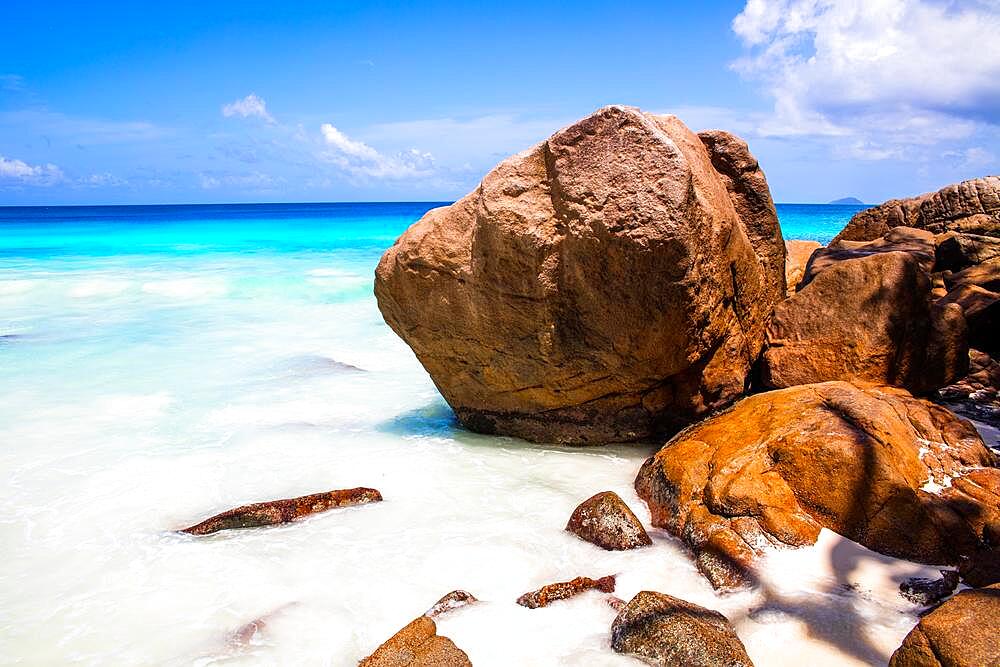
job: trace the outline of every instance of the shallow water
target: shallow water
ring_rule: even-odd
[[[672,537],[653,530],[654,547],[626,553],[603,552],[562,530],[574,506],[597,491],[616,490],[647,523],[648,515],[631,484],[648,448],[632,446],[579,449],[531,445],[516,440],[475,435],[461,429],[410,351],[382,322],[371,294],[372,270],[383,248],[428,205],[170,211],[59,211],[42,221],[0,209],[0,467],[1,473],[0,661],[7,664],[237,664],[352,665],[450,589],[467,589],[485,602],[443,617],[438,624],[479,665],[638,664],[609,650],[608,633],[614,613],[597,592],[534,611],[513,603],[520,594],[554,581],[619,574],[617,596],[627,599],[641,589],[660,590],[719,610],[731,617],[756,664],[838,665],[883,663],[916,621],[915,608],[896,594],[899,579],[929,570],[883,558],[827,533],[816,548],[776,553],[768,564],[764,592],[716,596]],[[292,525],[194,538],[173,531],[238,504],[356,486],[378,487],[386,502],[324,513]],[[242,645],[231,640],[239,627],[267,615],[265,627]]]

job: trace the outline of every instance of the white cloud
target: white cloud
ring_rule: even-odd
[[[809,134],[846,138],[856,155],[871,158],[898,157],[900,147],[966,139],[984,127],[1000,123],[1000,12],[996,2],[929,0],[748,0],[742,12],[733,21],[732,27],[748,47],[748,55],[735,63],[734,68],[748,78],[762,81],[775,101],[774,117],[758,127],[761,134],[772,136]]]
[[[239,116],[244,118],[253,117],[258,117],[272,124],[276,122],[267,110],[265,101],[254,93],[250,93],[245,97],[227,104],[222,107],[222,116],[229,117]]]
[[[321,126],[321,132],[325,143],[328,148],[320,154],[320,158],[339,167],[352,176],[382,179],[401,179],[422,178],[430,176],[434,173],[434,157],[429,153],[411,149],[391,155],[385,155],[361,141],[352,139],[331,124],[326,123]]]
[[[276,178],[260,172],[242,173],[233,174],[233,173],[203,172],[198,175],[200,185],[203,189],[210,190],[222,187],[229,187],[247,190],[268,190],[277,183],[283,182],[284,179]]]
[[[64,176],[60,168],[50,163],[43,165],[31,165],[19,159],[7,158],[0,154],[0,181],[12,181],[24,184],[47,186],[52,185],[63,180]]]

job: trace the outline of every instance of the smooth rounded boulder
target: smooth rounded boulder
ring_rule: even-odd
[[[764,176],[742,141],[719,131],[696,136],[677,117],[652,115],[630,107],[609,106],[560,131],[543,142],[496,165],[475,190],[450,206],[434,209],[407,230],[383,256],[376,271],[375,292],[384,320],[412,349],[461,422],[473,431],[517,436],[534,441],[583,444],[638,440],[674,431],[702,415],[730,403],[744,391],[749,370],[762,347],[765,323],[775,302],[784,294],[784,245]]]
[[[717,588],[734,588],[755,582],[755,561],[766,545],[798,547],[813,544],[824,527],[880,553],[922,563],[959,566],[981,581],[1000,552],[1000,474],[995,455],[986,447],[973,425],[945,408],[892,387],[860,387],[844,382],[827,382],[759,394],[744,399],[729,410],[682,431],[642,465],[634,486],[649,508],[653,524],[678,536],[693,550],[699,568]]]
[[[888,667],[977,667],[994,666],[1000,664],[1000,584],[989,587],[962,591],[922,618],[891,657]]]
[[[624,501],[614,492],[607,491],[596,494],[579,505],[574,511],[567,524],[566,529],[581,538],[606,550],[627,550],[651,545],[652,541],[640,521]]]
[[[720,613],[665,594],[651,591],[641,591],[622,608],[612,625],[611,644],[615,651],[636,657],[648,664],[664,667],[752,667],[753,663],[729,620]]]

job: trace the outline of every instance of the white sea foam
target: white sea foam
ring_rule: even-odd
[[[95,297],[114,296],[122,293],[130,288],[130,282],[128,281],[103,278],[84,280],[70,287],[69,291],[69,295],[74,298],[88,298]]]
[[[199,278],[177,278],[179,279],[163,280],[143,283],[142,290],[147,293],[177,299],[187,299],[223,296],[228,291],[225,282],[217,279]]]

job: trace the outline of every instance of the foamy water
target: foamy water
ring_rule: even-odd
[[[644,589],[663,591],[721,611],[732,619],[757,665],[842,665],[883,663],[917,620],[915,607],[897,595],[899,580],[934,570],[884,558],[826,532],[817,547],[776,553],[768,560],[762,591],[717,596],[673,537],[653,530],[654,547],[628,552],[604,552],[562,530],[575,505],[599,490],[617,491],[648,525],[648,513],[631,486],[649,447],[560,448],[462,431],[408,348],[383,324],[371,294],[371,276],[380,248],[337,248],[321,251],[0,257],[0,441],[2,566],[0,570],[0,661],[11,664],[172,665],[201,664],[353,665],[446,592],[462,587],[485,602],[441,617],[438,629],[465,650],[476,665],[592,665],[639,664],[610,650],[609,629],[615,613],[596,592],[533,611],[514,604],[520,594],[554,581],[617,574],[621,599]],[[173,531],[239,504],[356,486],[380,488],[386,502],[329,512],[291,525],[194,538]],[[230,641],[237,628],[266,615],[266,626],[245,644]]]

